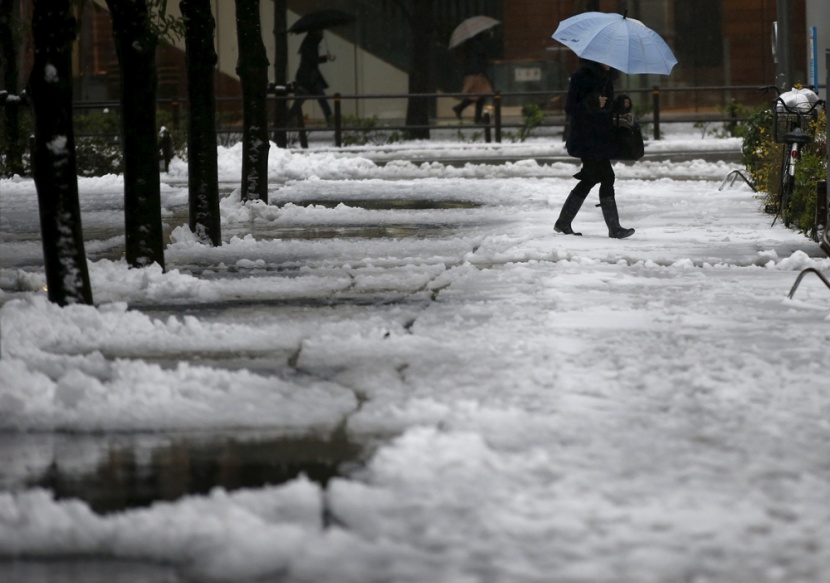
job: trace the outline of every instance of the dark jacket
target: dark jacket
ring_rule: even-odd
[[[569,129],[566,145],[567,152],[573,157],[590,160],[609,160],[615,157],[616,151],[614,140],[613,118],[615,113],[624,113],[623,101],[627,96],[618,96],[615,101],[613,84],[616,76],[614,69],[607,71],[597,63],[586,61],[584,65],[574,73],[570,79],[565,109],[569,119]],[[604,107],[600,107],[599,96],[604,96],[608,98]]]
[[[468,40],[464,43],[463,64],[463,75],[471,75],[482,74],[486,76],[488,72],[488,61],[486,48],[481,38],[477,36]]]
[[[328,60],[326,55],[320,56],[318,47],[322,39],[322,35],[315,35],[309,32],[302,42],[299,50],[300,58],[300,63],[295,78],[297,84],[309,91],[321,91],[329,86],[328,85],[319,70],[318,64],[324,63]]]

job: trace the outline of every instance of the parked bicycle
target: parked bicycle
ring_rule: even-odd
[[[790,226],[792,218],[790,207],[796,183],[796,167],[801,158],[801,151],[805,145],[813,142],[819,108],[825,104],[810,88],[796,89],[783,93],[775,86],[767,86],[764,90],[775,89],[777,96],[773,103],[774,119],[773,139],[777,143],[783,144],[778,197],[778,207],[772,225],[780,216],[786,227]]]

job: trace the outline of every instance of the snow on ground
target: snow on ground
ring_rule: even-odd
[[[531,161],[561,144],[460,145],[430,145],[448,157],[502,155],[529,159],[497,165],[414,162],[416,145],[391,148],[401,160],[372,161],[378,150],[270,151],[271,204],[241,204],[235,191],[222,201],[224,246],[202,247],[183,227],[171,228],[166,271],[127,269],[117,250],[123,247],[120,176],[79,180],[95,306],[54,307],[42,292],[35,190],[30,179],[0,180],[2,209],[0,428],[7,435],[33,435],[31,449],[1,447],[0,558],[109,558],[172,565],[183,579],[195,581],[514,582],[810,582],[830,581],[830,392],[827,387],[830,294],[816,278],[806,277],[793,300],[786,296],[802,268],[830,269],[830,261],[811,240],[772,221],[747,186],[717,190],[732,163],[699,161],[617,164],[617,195],[622,224],[638,229],[630,240],[609,240],[593,192],[574,223],[584,237],[557,236],[551,229],[577,169],[572,163]],[[364,467],[323,487],[305,478],[259,489],[223,490],[101,516],[79,500],[58,500],[47,490],[26,485],[57,459],[35,436],[105,432],[271,430],[329,433],[343,427],[354,438],[381,436],[381,444]],[[177,160],[164,180],[165,219],[173,223],[186,203],[186,166]],[[222,149],[219,178],[230,184],[239,179],[239,148]],[[65,471],[87,471],[106,450],[57,457]],[[702,150],[701,141],[681,136],[649,148]],[[431,208],[422,201],[442,201],[447,208]],[[740,146],[720,139],[714,149]]]

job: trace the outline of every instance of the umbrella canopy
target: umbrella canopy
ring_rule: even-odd
[[[319,30],[351,22],[355,19],[351,14],[338,10],[328,9],[309,13],[301,17],[288,28],[288,32],[295,33],[300,33],[307,32],[311,30]]]
[[[477,15],[469,18],[463,21],[453,30],[449,44],[449,49],[453,48],[475,36],[501,23],[500,21],[490,17],[482,15]]]
[[[567,46],[582,58],[605,64],[628,74],[656,74],[669,75],[677,60],[664,40],[655,32],[638,20],[628,18],[624,15],[596,12],[585,12],[562,21],[551,37]]]

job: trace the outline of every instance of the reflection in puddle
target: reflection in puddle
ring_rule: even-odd
[[[65,559],[0,561],[0,580],[4,583],[177,583],[184,580],[177,575],[175,570],[170,566],[149,564],[140,562],[100,558],[96,559]]]
[[[447,236],[453,231],[456,225],[427,224],[383,225],[359,225],[324,227],[311,227],[307,226],[289,227],[282,227],[269,223],[259,223],[225,226],[222,233],[224,239],[234,236],[242,237],[249,234],[261,239],[323,239],[346,238],[405,238],[409,237],[428,238]]]
[[[447,236],[457,228],[457,224],[445,224],[436,221],[425,224],[391,224],[379,225],[373,224],[323,227],[302,226],[282,227],[270,223],[258,224],[226,225],[223,229],[223,237],[242,236],[251,234],[260,238],[289,239],[380,238],[407,238],[411,237],[428,238]],[[341,205],[368,210],[439,210],[480,208],[482,204],[470,201],[417,199],[399,199],[365,198],[344,200],[339,198],[329,198],[307,199],[296,201],[271,201],[270,204],[277,206],[292,204],[299,206],[320,206],[333,209]]]
[[[266,309],[295,308],[306,309],[319,308],[399,306],[403,305],[424,306],[430,303],[429,295],[412,292],[384,293],[357,295],[340,294],[335,296],[279,298],[229,298],[218,301],[195,303],[191,302],[161,303],[146,303],[136,302],[130,303],[129,308],[140,311],[148,316],[156,318],[165,318],[172,315],[197,315],[203,317],[209,317],[230,309],[251,309],[255,311]],[[255,357],[267,356],[268,350],[251,355]],[[188,273],[199,273],[194,268]]]
[[[145,452],[122,445],[109,446],[94,468],[79,472],[77,468],[64,468],[58,459],[38,476],[28,481],[27,487],[41,487],[51,490],[57,499],[77,498],[86,502],[97,513],[108,513],[130,508],[148,506],[157,501],[171,501],[189,495],[205,495],[217,486],[230,491],[242,488],[256,488],[284,483],[303,475],[324,487],[334,477],[345,477],[360,466],[369,454],[365,445],[351,441],[343,431],[330,436],[298,435],[241,439],[233,436],[205,438],[181,437],[156,446]]]
[[[470,201],[458,200],[412,199],[380,199],[365,198],[348,200],[336,199],[306,199],[299,201],[283,201],[272,203],[280,206],[290,203],[299,206],[322,206],[326,208],[335,208],[342,204],[349,207],[370,210],[434,210],[457,209],[472,209],[482,207],[480,203]]]
[[[435,238],[449,235],[458,228],[458,224],[436,221],[420,224],[391,224],[337,225],[320,227],[304,225],[290,226],[280,226],[268,221],[255,221],[223,225],[222,236],[225,241],[234,236],[243,237],[249,234],[259,238],[286,239],[301,239],[366,238],[372,239],[383,238]],[[345,200],[341,198],[332,199],[309,199],[298,201],[289,201],[269,202],[276,207],[291,204],[302,206],[321,206],[332,209],[342,204],[349,207],[370,210],[440,210],[481,208],[482,204],[470,201],[415,199],[381,199],[366,198]],[[177,207],[172,209],[172,215],[166,223],[165,235],[168,236],[174,226],[188,224],[188,207]]]

